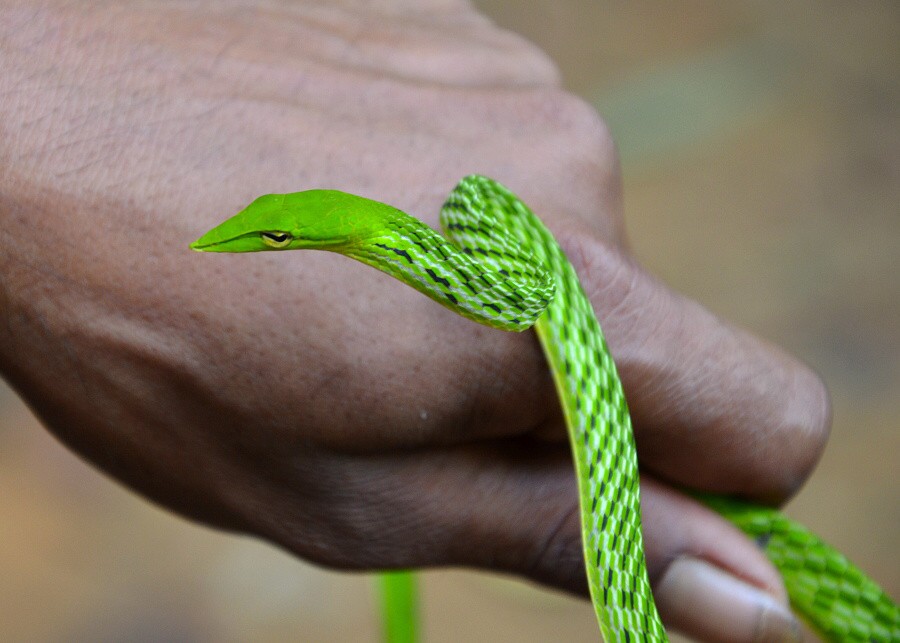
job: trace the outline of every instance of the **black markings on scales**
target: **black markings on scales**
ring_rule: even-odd
[[[471,232],[477,232],[479,231],[477,227],[473,225],[466,224],[454,222],[452,222],[446,225],[449,230],[467,230]],[[446,205],[450,205],[449,201]]]
[[[462,281],[462,285],[468,289],[473,295],[477,293],[476,289],[471,285],[472,278],[461,268],[457,266],[451,266],[452,269],[461,277]]]
[[[414,263],[412,259],[407,251],[383,244],[378,243],[374,243],[375,246],[392,252],[406,259],[410,264]]]
[[[433,281],[442,285],[447,288],[450,288],[451,284],[446,278],[438,276],[431,268],[426,268],[425,271],[432,279]]]
[[[520,312],[524,312],[525,309],[523,305],[521,304],[522,298],[515,293],[505,293],[504,297],[512,306]]]

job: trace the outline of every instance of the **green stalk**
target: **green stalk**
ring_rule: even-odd
[[[418,639],[418,612],[417,583],[414,573],[408,571],[382,572],[378,577],[378,584],[381,607],[384,643],[416,643]]]

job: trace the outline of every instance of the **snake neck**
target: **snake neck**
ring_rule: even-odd
[[[413,226],[399,218],[389,222],[381,233],[368,237],[340,250],[341,253],[378,269],[406,283],[457,314],[482,324],[506,330],[522,331],[532,326],[550,300],[542,290],[547,284],[533,283],[496,266],[470,248],[460,249],[432,229],[417,222]]]

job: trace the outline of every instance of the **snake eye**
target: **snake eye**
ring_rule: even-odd
[[[285,248],[293,239],[291,234],[284,232],[261,232],[260,237],[265,244],[273,248]]]

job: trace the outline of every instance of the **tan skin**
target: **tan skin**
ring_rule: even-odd
[[[613,143],[597,113],[564,91],[552,63],[529,43],[492,25],[464,3],[436,0],[405,12],[401,3],[226,3],[104,6],[4,3],[0,10],[0,246],[0,370],[57,436],[89,460],[150,498],[192,519],[264,537],[313,562],[345,569],[462,564],[508,572],[585,594],[572,468],[550,378],[533,333],[513,334],[479,327],[369,268],[330,253],[211,256],[189,252],[187,243],[261,193],[329,186],[391,203],[433,224],[443,198],[459,177],[476,171],[499,179],[529,203],[556,233],[581,274],[620,367],[635,421],[641,463],[649,568],[656,584],[679,556],[700,557],[784,601],[778,578],[755,547],[719,519],[671,489],[683,485],[777,502],[789,496],[809,474],[826,440],[830,420],[827,394],[818,377],[785,353],[717,319],[650,276],[630,257],[624,235],[619,170]],[[670,624],[692,629],[675,611],[663,612]]]

